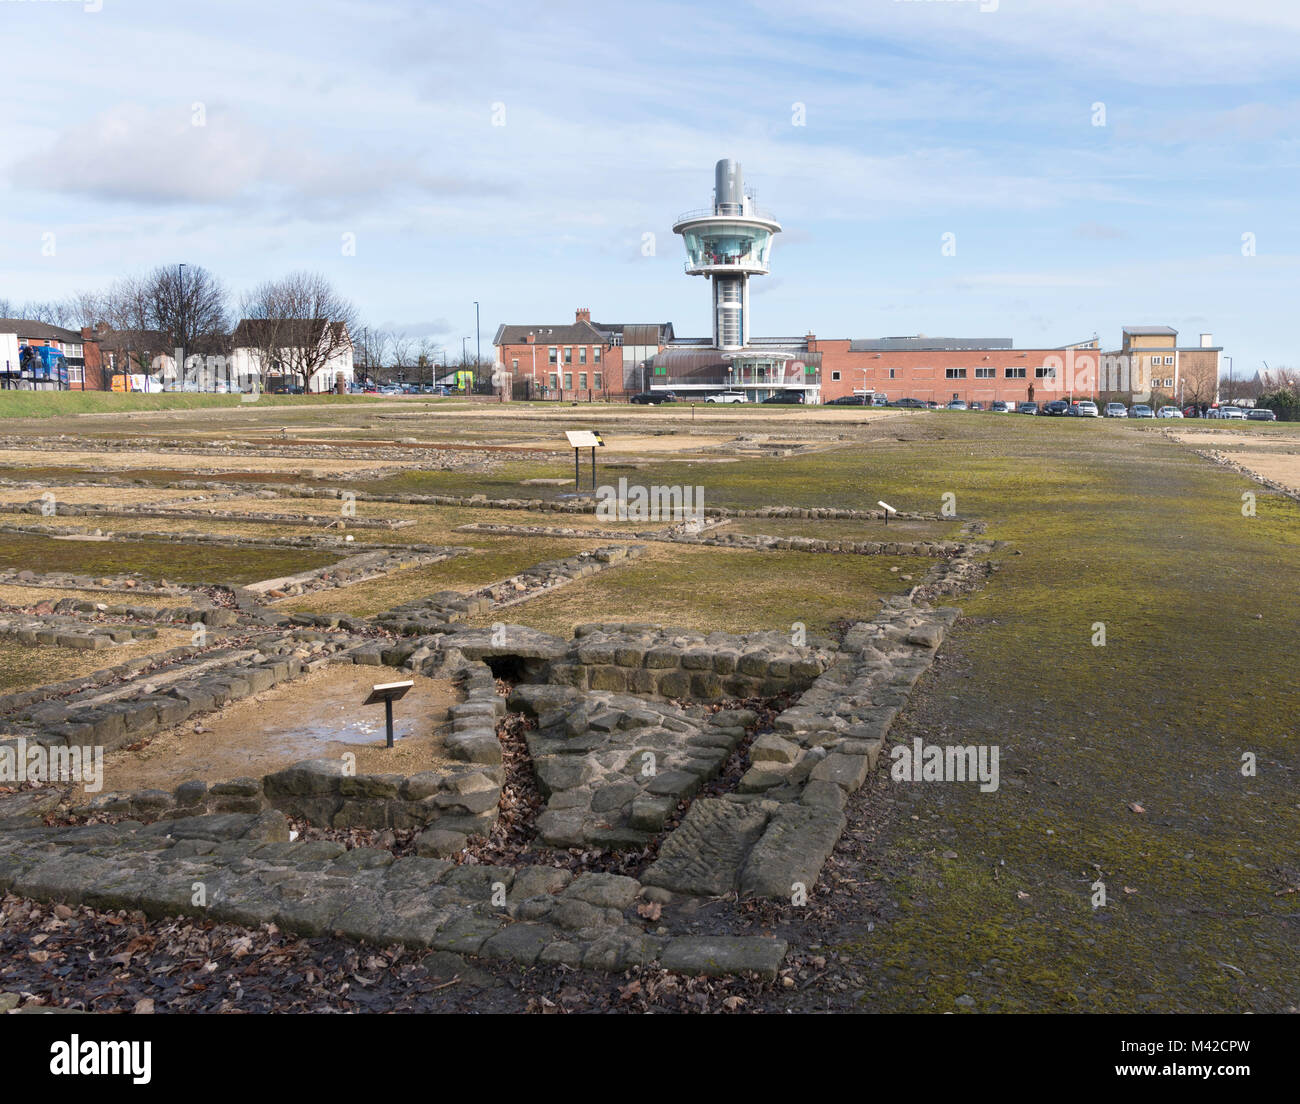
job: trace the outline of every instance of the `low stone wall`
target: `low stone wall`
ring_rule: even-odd
[[[719,633],[707,634],[640,623],[595,624],[578,625],[574,642],[562,660],[551,663],[550,679],[557,684],[584,690],[599,690],[666,698],[689,698],[701,701],[714,701],[729,697],[770,696],[785,691],[799,691],[812,682],[833,662],[833,646],[794,647],[786,633],[766,632],[738,635]]]
[[[97,650],[137,640],[157,638],[157,628],[138,625],[83,621],[74,618],[18,613],[13,615],[0,614],[0,635],[27,646],[50,645],[85,650]]]
[[[215,521],[232,521],[251,524],[286,525],[341,529],[372,529],[395,530],[416,525],[415,519],[339,517],[304,514],[288,514],[210,509],[205,510],[151,506],[111,506],[55,502],[53,516],[141,517],[159,519]],[[40,499],[20,504],[0,504],[0,513],[48,514],[49,506]]]
[[[272,923],[303,936],[335,935],[381,947],[396,944],[512,962],[522,966],[557,965],[618,972],[634,967],[658,967],[686,974],[755,973],[772,980],[787,950],[786,942],[765,936],[708,936],[667,933],[660,923],[641,919],[636,908],[646,902],[646,889],[633,878],[603,873],[574,874],[554,867],[465,865],[419,856],[397,858],[389,851],[320,840],[291,840],[289,824],[278,811],[255,814],[204,815],[143,825],[135,822],[0,833],[0,892],[103,909],[139,909],[152,919],[183,915],[250,926]],[[196,904],[195,883],[205,887],[202,902]]]
[[[263,691],[324,664],[332,653],[345,648],[349,642],[306,639],[287,634],[242,648],[213,649],[163,675],[159,673],[116,690],[99,688],[15,709],[8,719],[8,730],[33,742],[49,746],[101,746],[107,751],[119,748],[182,722],[196,714],[205,713]],[[0,740],[0,745],[16,743],[16,739]]]
[[[677,893],[715,897],[731,893],[789,899],[798,884],[810,890],[845,826],[842,810],[849,796],[862,786],[878,758],[891,724],[912,686],[931,663],[946,630],[960,611],[914,607],[907,599],[891,599],[878,617],[849,629],[838,661],[820,675],[794,705],[777,716],[773,732],[760,735],[750,748],[750,768],[741,778],[736,793],[693,801],[682,823],[663,840],[657,860],[642,874],[643,883]]]
[[[508,607],[623,562],[640,557],[644,552],[644,545],[613,545],[582,552],[572,557],[539,563],[511,577],[467,593],[443,591],[394,608],[376,615],[375,622],[391,631],[405,635],[427,634],[497,608]]]

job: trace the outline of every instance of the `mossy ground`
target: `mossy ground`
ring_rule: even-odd
[[[337,561],[342,555],[327,552],[176,545],[164,542],[60,540],[36,535],[0,533],[0,567],[48,572],[69,572],[86,575],[138,574],[148,580],[166,579],[179,583],[221,582],[238,584],[305,571]]]
[[[1300,804],[1295,785],[1300,639],[1300,505],[1194,456],[1150,425],[974,415],[924,415],[843,427],[821,452],[720,464],[668,455],[645,458],[634,474],[639,483],[704,486],[706,505],[752,507],[776,504],[871,509],[880,498],[905,511],[957,511],[932,536],[972,518],[985,522],[1001,568],[981,591],[955,600],[965,613],[896,724],[896,739],[999,746],[1002,785],[991,795],[965,785],[882,783],[871,792],[881,842],[856,879],[864,888],[861,914],[815,936],[850,957],[872,981],[849,1007],[950,1012],[964,994],[984,1010],[1277,1011],[1300,1006],[1297,940]],[[646,557],[510,609],[508,619],[566,634],[580,620],[657,620],[704,629],[788,628],[799,620],[813,633],[839,619],[871,616],[878,597],[906,586],[885,559],[651,545]],[[369,584],[307,596],[297,606],[366,614],[441,589],[475,586],[592,543],[456,535],[474,554]],[[365,484],[366,489],[555,498],[569,489],[523,485],[523,479],[571,475],[569,457],[510,460],[480,472],[402,471]],[[439,437],[484,440],[537,434],[536,427],[489,420],[468,409],[435,424]],[[418,511],[418,526],[392,533],[357,531],[357,541],[448,540],[470,512]],[[121,557],[128,546],[45,541],[25,547],[23,567],[48,567],[43,548],[68,548],[78,570],[133,570],[118,563],[87,569],[85,556]],[[202,432],[229,432],[234,425],[309,424],[310,411],[205,411]],[[375,434],[432,436],[433,427],[332,410],[326,419]],[[193,561],[207,580],[219,551],[155,546],[169,579]],[[183,414],[139,414],[133,432],[179,431]],[[291,552],[292,568],[268,568],[268,553],[257,550],[255,578],[304,568],[310,556]],[[1293,427],[1247,427],[1261,441],[1300,440]],[[821,412],[781,411],[780,430],[814,424]],[[818,533],[818,523],[776,522],[743,530]],[[1109,903],[1094,910],[1092,883],[1105,881]],[[1257,777],[1240,773],[1245,751],[1258,757]],[[689,430],[657,413],[638,420]],[[1242,516],[1246,493],[1256,496],[1256,516]],[[919,577],[929,564],[915,561],[901,570]],[[1106,644],[1093,646],[1098,623],[1105,624]],[[523,520],[487,510],[483,520]]]

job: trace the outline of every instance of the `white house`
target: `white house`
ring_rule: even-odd
[[[313,393],[330,392],[341,381],[345,388],[354,381],[354,350],[346,324],[322,319],[241,319],[232,336],[232,350],[228,367],[229,375],[243,389],[273,390],[282,385],[299,383],[305,373],[311,372],[306,388]]]

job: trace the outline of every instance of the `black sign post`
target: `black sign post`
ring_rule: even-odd
[[[414,685],[413,680],[402,681],[375,685],[363,705],[377,704],[382,701],[385,705],[386,715],[386,729],[387,741],[386,746],[390,748],[394,747],[394,735],[393,702],[402,698]]]
[[[574,450],[575,462],[575,491],[580,490],[580,449],[584,447],[591,447],[592,483],[592,491],[596,491],[596,447],[603,447],[605,443],[602,437],[598,432],[588,431],[564,431],[568,442]]]

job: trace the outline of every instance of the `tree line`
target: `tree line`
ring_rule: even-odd
[[[160,266],[145,274],[121,277],[104,290],[81,291],[60,300],[30,301],[19,306],[0,298],[0,317],[25,318],[72,330],[108,331],[102,339],[106,348],[121,354],[136,370],[149,371],[151,358],[181,349],[185,356],[229,356],[236,344],[252,349],[262,364],[306,385],[319,370],[351,344],[358,375],[433,378],[435,368],[453,363],[433,339],[364,325],[354,304],[319,273],[301,271],[259,284],[236,299],[222,281],[204,266]]]

